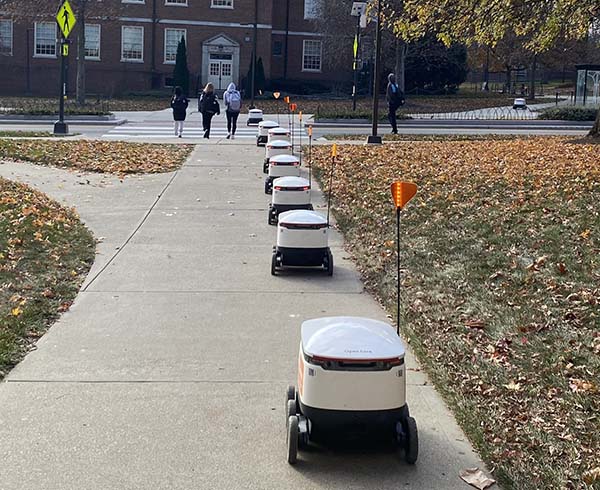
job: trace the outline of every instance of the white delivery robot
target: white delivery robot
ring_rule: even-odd
[[[310,182],[306,179],[299,177],[281,177],[274,180],[272,186],[272,200],[269,205],[268,216],[268,223],[271,225],[277,225],[279,214],[287,211],[300,209],[313,210],[311,202],[311,189]]]
[[[410,416],[406,398],[406,384],[405,349],[394,328],[386,323],[362,317],[326,317],[306,321],[302,324],[298,363],[298,389],[288,387],[286,397],[287,459],[290,464],[296,463],[298,448],[306,447],[315,433],[358,430],[367,428],[371,431],[389,435],[404,452],[404,458],[410,464],[414,464],[418,456],[418,433],[415,419]]]
[[[262,120],[263,122],[263,114],[262,110],[258,109],[254,108],[256,109],[250,109],[248,113],[247,126],[254,125],[258,125]]]
[[[257,141],[257,146],[265,146],[269,136],[268,131],[279,126],[276,122],[268,120],[266,121],[262,121],[258,124]]]
[[[282,127],[275,127],[277,128],[272,128],[268,130],[268,138],[267,142],[270,142],[278,140],[291,142],[290,130]]]
[[[268,173],[270,159],[275,156],[280,155],[292,155],[292,146],[289,141],[281,140],[275,140],[266,144],[265,153],[265,158],[263,164],[263,173]]]
[[[328,245],[329,224],[326,218],[317,212],[308,210],[294,210],[279,214],[276,245],[273,249],[271,265],[271,274],[275,275],[286,268],[319,268],[325,271],[329,276],[333,276],[333,256]]]
[[[300,177],[300,162],[299,157],[288,154],[283,154],[281,155],[277,155],[270,158],[269,165],[268,176],[266,177],[264,186],[265,194],[271,194],[273,189],[273,181],[280,177]]]

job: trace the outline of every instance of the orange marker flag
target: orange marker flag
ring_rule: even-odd
[[[302,122],[302,111],[299,111],[299,121]]]
[[[290,97],[288,96],[287,95],[284,99],[284,100],[288,105],[290,102]]]
[[[308,128],[308,134],[311,138],[312,136],[312,125],[309,125]]]
[[[331,156],[333,157],[337,157],[337,144],[333,144],[332,147],[331,152]]]
[[[279,99],[280,95],[280,92],[273,92],[273,95],[275,99]]]
[[[295,112],[297,108],[297,104],[296,103],[292,103],[291,105],[290,103],[290,110],[293,112]]]
[[[391,191],[394,203],[397,209],[402,209],[415,195],[417,191],[417,187],[414,183],[397,181],[391,184]]]

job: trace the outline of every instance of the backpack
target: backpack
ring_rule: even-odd
[[[233,112],[239,112],[241,109],[241,97],[239,92],[237,91],[233,91],[228,94],[228,109]]]
[[[187,109],[188,103],[187,99],[184,96],[180,97],[174,96],[171,105],[174,110],[179,112],[183,112]]]

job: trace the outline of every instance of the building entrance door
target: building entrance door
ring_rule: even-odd
[[[232,54],[217,54],[211,53],[210,55],[208,75],[208,81],[214,85],[215,90],[222,91],[226,90],[229,84],[233,81],[232,66]]]

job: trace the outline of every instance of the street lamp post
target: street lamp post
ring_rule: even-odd
[[[377,0],[377,15],[376,38],[376,48],[374,74],[373,89],[373,99],[372,122],[372,133],[367,140],[367,144],[382,144],[382,138],[378,134],[379,95],[380,83],[379,78],[381,50],[381,0]]]

